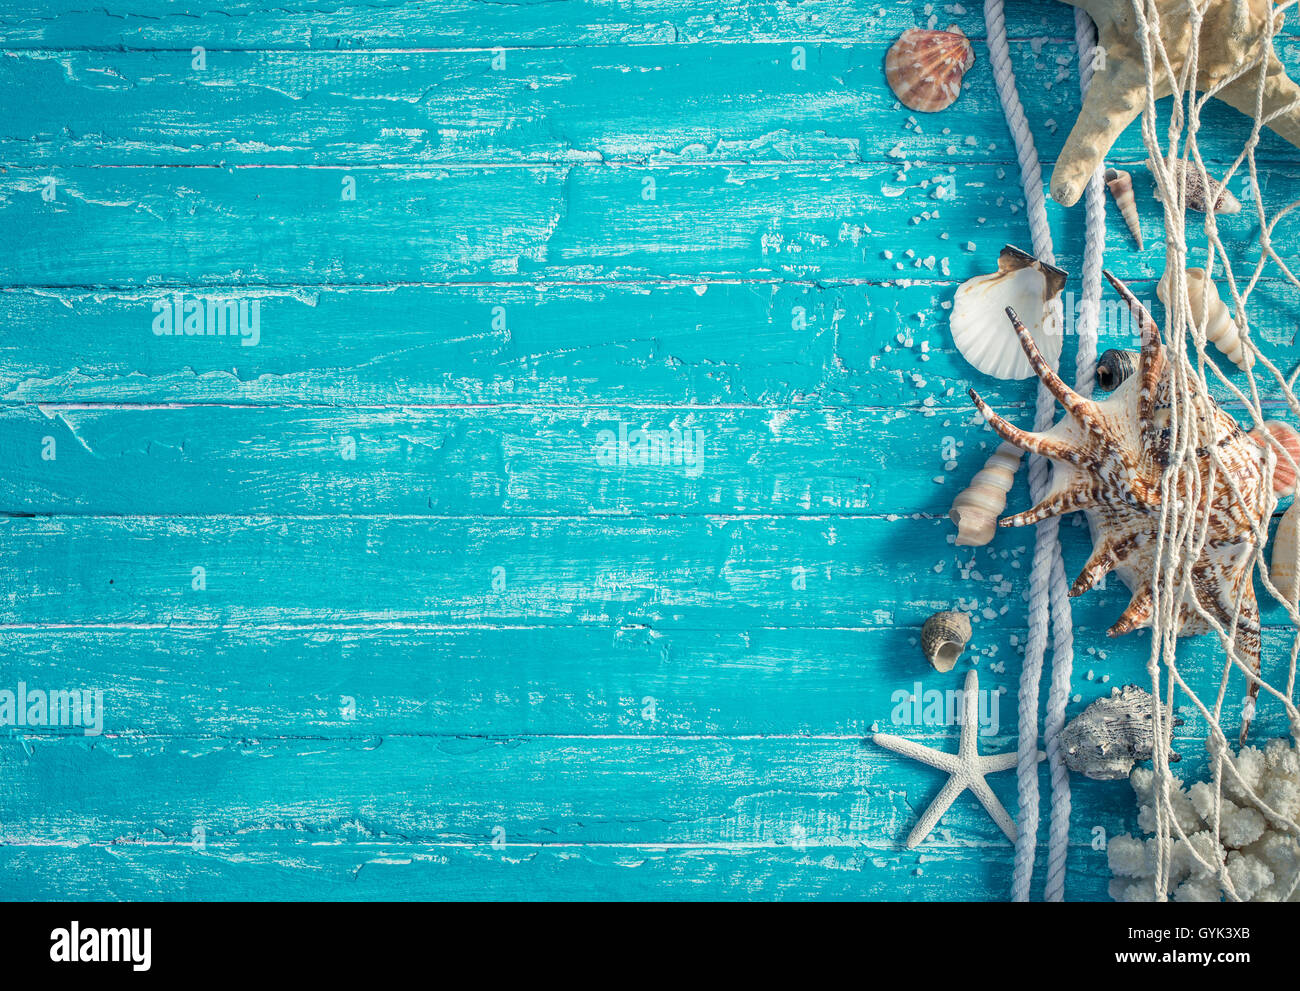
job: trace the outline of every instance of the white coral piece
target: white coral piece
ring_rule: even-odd
[[[1228,852],[1227,863],[1227,872],[1237,897],[1244,901],[1254,900],[1256,895],[1273,883],[1274,877],[1272,873],[1260,859],[1249,854],[1236,850]]]
[[[1147,858],[1147,846],[1143,841],[1126,834],[1112,838],[1107,845],[1108,862],[1113,875],[1120,877],[1137,877],[1152,876],[1152,865]]]
[[[1182,789],[1183,781],[1175,776],[1170,778],[1169,804],[1179,828],[1185,833],[1189,834],[1203,828],[1203,820],[1191,795]],[[1146,777],[1141,785],[1133,784],[1139,799],[1139,826],[1144,832],[1151,833],[1156,830],[1156,803],[1153,799],[1154,791],[1154,774],[1151,770],[1142,768]]]
[[[1220,832],[1225,844],[1229,847],[1237,849],[1246,847],[1260,838],[1267,828],[1267,820],[1258,810],[1249,807],[1241,808],[1234,806],[1232,812],[1223,816]]]
[[[1229,751],[1223,772],[1223,795],[1218,802],[1218,836],[1213,830],[1216,802],[1215,786],[1210,782],[1197,782],[1184,789],[1181,779],[1170,778],[1169,801],[1175,821],[1186,839],[1175,834],[1169,857],[1166,895],[1178,901],[1218,901],[1224,899],[1250,901],[1300,901],[1300,842],[1282,820],[1295,819],[1300,811],[1300,750],[1283,738],[1270,741],[1264,748],[1244,747],[1236,756]],[[1112,876],[1109,891],[1113,900],[1129,902],[1152,901],[1156,896],[1154,880],[1158,852],[1155,838],[1145,840],[1125,834],[1111,838],[1107,852]],[[1143,832],[1154,833],[1157,821],[1154,771],[1147,768],[1135,768],[1129,778],[1139,805],[1138,823]]]
[[[1221,891],[1216,881],[1212,877],[1185,881],[1176,888],[1172,896],[1175,901],[1186,902],[1217,902],[1222,900]]]

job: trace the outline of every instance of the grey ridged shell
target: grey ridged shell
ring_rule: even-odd
[[[922,627],[921,642],[923,653],[936,670],[944,673],[951,671],[972,636],[972,628],[968,617],[965,613],[956,611],[944,611],[932,615]]]
[[[1062,731],[1060,739],[1064,762],[1068,768],[1095,780],[1113,780],[1127,777],[1136,762],[1151,759],[1155,742],[1152,714],[1153,699],[1150,693],[1135,685],[1127,685],[1092,703]],[[1174,725],[1181,725],[1182,720],[1174,720]],[[1177,761],[1177,755],[1171,755],[1170,760]],[[1165,720],[1168,726],[1168,707]]]

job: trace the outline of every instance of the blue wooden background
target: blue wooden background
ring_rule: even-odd
[[[986,549],[955,549],[945,510],[995,444],[964,395],[969,384],[1026,424],[1034,386],[978,377],[951,348],[946,309],[959,281],[992,268],[1004,242],[1030,246],[1015,159],[994,91],[978,5],[652,0],[395,3],[125,0],[63,14],[36,0],[0,2],[0,259],[0,509],[0,684],[104,691],[102,737],[23,729],[0,736],[0,895],[12,898],[1006,898],[1011,847],[967,794],[918,851],[900,844],[943,776],[865,742],[872,727],[955,747],[955,727],[891,725],[896,691],[956,687],[972,661],[1001,697],[1001,725],[984,749],[1012,749],[1032,532],[1004,532]],[[1078,109],[1072,10],[1054,1],[1009,2],[1007,19],[1030,120],[1049,168]],[[954,23],[973,37],[978,59],[954,108],[930,117],[897,106],[882,76],[885,49],[905,27]],[[1103,637],[1128,597],[1115,583],[1076,601],[1076,711],[1117,684],[1143,680],[1148,636]],[[1076,782],[1069,896],[1104,898],[1108,870],[1093,837],[1135,827],[1127,783]],[[176,293],[260,302],[260,340],[154,336],[153,304]],[[1136,126],[1110,158],[1137,175],[1148,249],[1138,253],[1110,207],[1107,264],[1152,303],[1164,250]],[[703,431],[702,467],[602,465],[597,438],[620,427]],[[919,625],[933,610],[975,609],[974,648],[951,675],[933,673],[917,650]],[[1270,270],[1255,295],[1254,333],[1281,366],[1294,365],[1296,291]],[[1298,152],[1268,134],[1260,147],[1263,200],[1273,208],[1300,196]],[[1246,132],[1245,119],[1217,105],[1206,112],[1208,160],[1230,162]],[[1078,273],[1084,216],[1051,206],[1060,264]],[[1258,222],[1248,207],[1219,223],[1239,265],[1253,257]],[[1207,690],[1218,682],[1219,648],[1206,639],[1187,645],[1185,662]],[[1282,671],[1289,640],[1280,610],[1266,611],[1265,670]],[[1067,571],[1086,558],[1086,532],[1066,527]],[[1179,746],[1193,757],[1206,728],[1190,717]],[[1291,265],[1300,253],[1285,220],[1274,243]],[[1289,32],[1279,51],[1300,68],[1300,41]],[[1014,811],[1014,774],[993,783]],[[1283,729],[1265,705],[1259,736]]]

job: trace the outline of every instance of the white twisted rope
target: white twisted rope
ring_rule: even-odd
[[[1050,616],[1049,585],[1053,553],[1058,549],[1059,519],[1052,517],[1038,523],[1031,570],[1027,644],[1019,685],[1017,782],[1019,805],[1012,892],[1013,900],[1028,901],[1035,855],[1039,814],[1039,794],[1037,773],[1038,707],[1041,673]],[[1055,260],[1046,214],[1041,171],[1032,136],[1018,94],[1010,58],[1002,0],[985,0],[987,43],[997,89],[1018,156],[1034,253],[1041,260],[1053,265]],[[1038,502],[1047,492],[1048,464],[1040,455],[1029,455],[1029,482],[1032,498]],[[1040,431],[1050,427],[1054,419],[1056,401],[1040,382],[1037,399],[1035,426]]]
[[[1072,646],[1070,642],[1063,651],[1060,644],[1054,644],[1051,683],[1044,722],[1044,741],[1049,765],[1052,793],[1044,900],[1063,901],[1071,806],[1069,775],[1060,747],[1060,736],[1065,724],[1065,710],[1069,697],[1072,668]],[[1095,371],[1105,232],[1104,166],[1099,165],[1087,184],[1085,195],[1086,224],[1082,279],[1083,294],[1075,326],[1078,336],[1076,356],[1076,391],[1085,396],[1091,396]],[[1081,96],[1085,96],[1093,75],[1093,52],[1097,39],[1096,28],[1084,10],[1075,8],[1075,24],[1079,63]],[[1055,615],[1070,614],[1069,596],[1057,596],[1066,580],[1059,548],[1053,565],[1052,606]]]
[[[1019,688],[1017,781],[1019,810],[1012,891],[1013,900],[1028,901],[1035,857],[1039,819],[1039,797],[1037,761],[1039,694],[1049,620],[1053,627],[1053,674],[1045,736],[1051,760],[1053,803],[1049,836],[1049,867],[1046,897],[1055,900],[1062,898],[1070,806],[1068,777],[1058,750],[1072,665],[1072,620],[1059,541],[1059,519],[1054,517],[1038,522],[1031,570],[1027,644]],[[1017,153],[1035,257],[1049,265],[1055,262],[1038,155],[1018,93],[1007,40],[1003,0],[984,0],[987,41],[995,83]],[[1100,198],[1100,175],[1094,175],[1089,183],[1084,305],[1080,320],[1081,358],[1076,373],[1081,384],[1086,374],[1088,391],[1095,362],[1097,301],[1100,296],[1100,261],[1105,229],[1098,223],[1104,204]],[[1048,462],[1040,456],[1030,455],[1029,486],[1035,503],[1045,497],[1048,489]],[[1035,429],[1049,429],[1055,418],[1055,399],[1040,381],[1036,404]],[[1075,20],[1081,60],[1086,50],[1090,61],[1094,33],[1085,15]],[[1091,65],[1087,64],[1083,85],[1091,78]],[[1053,302],[1059,325],[1060,301]]]

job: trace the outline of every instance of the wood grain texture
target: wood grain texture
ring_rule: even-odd
[[[895,855],[830,844],[709,845],[605,846],[591,844],[491,847],[487,841],[443,846],[411,842],[362,839],[346,843],[329,838],[295,847],[278,831],[253,846],[236,842],[211,842],[199,853],[189,845],[81,844],[74,846],[0,846],[0,892],[10,893],[12,876],[32,879],[18,890],[28,898],[135,899],[142,884],[155,891],[162,881],[191,899],[265,900],[272,891],[279,898],[297,900],[427,900],[433,892],[440,898],[474,900],[509,898],[589,901],[593,897],[714,901],[898,899],[897,886],[903,882],[916,900],[988,900],[1006,897],[999,877],[1010,865],[981,846],[946,849],[939,855]],[[1068,866],[1079,878],[1077,892],[1104,899],[1104,854],[1073,849]],[[962,883],[955,889],[949,872],[935,868],[941,860],[962,871]]]
[[[193,164],[457,165],[464,164],[758,162],[993,162],[1012,167],[1017,159],[1009,136],[969,124],[1001,117],[989,61],[980,58],[964,79],[959,114],[927,118],[900,105],[880,72],[892,37],[855,44],[795,45],[707,43],[596,47],[539,47],[500,53],[481,49],[208,53],[203,70],[193,69],[190,51],[85,51],[12,53],[0,62],[0,85],[12,95],[13,109],[0,124],[0,149],[12,165]],[[1025,87],[1026,111],[1047,161],[1059,154],[1077,105],[1074,42],[1017,40],[1011,48],[1017,65],[1049,84]],[[1211,161],[1232,162],[1228,135],[1239,145],[1249,131],[1249,119],[1216,101],[1203,111],[1203,127],[1222,138],[1205,145]],[[1293,146],[1266,132],[1259,154],[1262,161],[1291,161]],[[1139,131],[1133,127],[1111,155],[1123,161],[1147,157]],[[1300,42],[1282,41],[1283,55],[1294,59]]]
[[[0,178],[0,224],[28,233],[10,252],[11,285],[50,287],[343,284],[526,281],[767,279],[891,281],[981,274],[1005,243],[1024,239],[1026,221],[1005,165],[921,163],[905,174],[893,165],[806,164],[662,166],[595,165],[414,169],[403,167],[92,168],[12,169]],[[1057,260],[1069,271],[1081,264],[1083,214],[1054,207]],[[1243,212],[1218,221],[1232,264],[1243,269],[1252,258],[1252,214]],[[1117,251],[1107,263],[1124,279],[1159,279],[1163,262],[1154,246],[1146,252]],[[1287,203],[1300,197],[1300,165],[1278,164],[1265,194]],[[1300,267],[1293,244],[1279,240],[1274,245],[1282,261]],[[1187,243],[1204,254],[1205,232],[1193,223],[1188,225]],[[342,200],[348,178],[356,181],[356,200]],[[40,194],[51,180],[56,198],[48,203]],[[989,188],[1008,189],[989,201]]]
[[[876,728],[955,748],[956,729],[942,714],[913,720],[912,697],[955,689],[974,663],[998,721],[981,745],[992,753],[1013,748],[1032,532],[1002,531],[988,548],[955,548],[946,508],[995,444],[965,398],[972,385],[1020,424],[1032,418],[1033,385],[981,377],[953,349],[946,321],[957,284],[992,267],[1003,243],[1029,244],[1013,149],[994,93],[978,5],[650,0],[404,3],[231,0],[193,11],[155,0],[60,12],[23,0],[0,9],[0,246],[0,686],[103,691],[100,734],[56,726],[6,727],[0,742],[0,896],[11,898],[1005,899],[1012,849],[974,800],[961,799],[918,851],[900,844],[942,776],[866,742]],[[1078,105],[1071,10],[1058,2],[1010,3],[1012,53],[1045,166],[1056,156]],[[883,51],[907,27],[955,23],[975,39],[977,62],[953,111],[927,118],[897,107],[882,78]],[[1074,601],[1077,655],[1070,716],[1117,684],[1145,683],[1149,636],[1104,637],[1129,595],[1115,582]],[[1137,827],[1128,785],[1075,780],[1068,896],[1104,899],[1107,867],[1094,839]],[[1296,366],[1296,291],[1271,267],[1251,297],[1251,332],[1285,375]],[[258,304],[258,337],[154,334],[154,317],[175,298]],[[1137,253],[1111,210],[1106,263],[1157,310],[1161,217],[1146,185],[1138,191],[1149,247]],[[602,461],[602,430],[700,431],[697,465]],[[970,609],[976,634],[959,670],[940,676],[919,655],[919,626],[936,609]],[[1272,209],[1300,196],[1295,150],[1267,135],[1260,148],[1262,198]],[[1239,150],[1245,119],[1215,104],[1205,115],[1207,161],[1229,163]],[[1223,666],[1220,646],[1201,636],[1181,648],[1185,676],[1211,696]],[[1239,175],[1244,211],[1218,223],[1235,266],[1256,248],[1259,224]],[[1281,608],[1265,607],[1264,674],[1283,679],[1291,637]],[[1059,263],[1078,271],[1084,216],[1051,206]],[[1185,703],[1176,746],[1194,775],[1206,724]],[[1145,183],[1139,131],[1130,128],[1113,156]],[[1087,532],[1067,524],[1062,541],[1071,576],[1088,557]],[[1116,308],[1103,315],[1103,348],[1135,341]],[[1262,704],[1255,735],[1285,733],[1283,714]],[[1272,239],[1285,263],[1299,262],[1285,220]],[[1288,419],[1276,382],[1260,381],[1266,408]],[[1244,689],[1233,682],[1223,720],[1235,726]],[[1290,24],[1278,50],[1294,67],[1300,47]],[[992,782],[1014,808],[1014,775]],[[1009,505],[1029,505],[1022,477]]]
[[[857,407],[970,412],[966,390],[972,386],[1000,409],[1025,406],[1033,397],[1023,382],[1002,382],[976,372],[953,348],[946,320],[957,282],[927,278],[877,284],[798,282],[591,283],[265,288],[196,287],[186,297],[260,301],[265,331],[256,347],[241,346],[238,338],[153,336],[153,305],[173,297],[165,290],[14,290],[0,294],[0,324],[43,329],[40,334],[0,337],[0,401],[48,404],[107,403],[381,406],[495,404],[577,408],[587,404],[784,407],[811,403],[826,407]],[[1271,349],[1284,374],[1291,373],[1300,292],[1283,281],[1267,280],[1251,296],[1252,334]],[[1100,347],[1133,347],[1132,325],[1115,306],[1105,310]],[[1264,400],[1276,403],[1281,394],[1275,378],[1264,372],[1256,378]],[[1159,314],[1154,281],[1135,280],[1133,289]],[[1233,394],[1210,374],[1211,392],[1226,403]],[[1073,348],[1066,347],[1062,367],[1073,378]],[[1112,254],[1124,250],[1112,225]]]
[[[0,443],[14,454],[0,493],[13,512],[60,516],[75,514],[195,516],[413,516],[420,517],[654,516],[945,517],[955,496],[997,447],[998,439],[967,410],[792,407],[788,410],[724,407],[584,407],[580,410],[494,407],[338,411],[326,408],[196,406],[145,408],[90,405],[0,409]],[[617,463],[617,437],[639,432],[663,439],[661,463],[631,463]],[[679,435],[691,447],[673,464],[670,446]],[[1030,505],[1022,480],[1011,496],[1012,507]],[[1010,417],[1032,427],[1029,411],[1015,411]]]
[[[919,632],[925,613],[902,610],[894,621],[833,628],[747,626],[742,630],[657,628],[647,625],[440,624],[431,622],[348,622],[268,627],[126,623],[68,628],[51,637],[47,626],[6,627],[5,638],[24,658],[30,684],[87,684],[105,692],[104,734],[223,737],[381,738],[389,735],[523,737],[528,735],[694,737],[862,737],[875,725],[941,744],[949,733],[945,726],[910,722],[894,726],[895,693],[953,688],[952,680],[917,665]],[[1107,692],[1150,645],[1146,636],[1107,642],[1103,631],[1121,596],[1102,594],[1080,617],[1078,636],[1084,643],[1071,715]],[[982,686],[1000,692],[995,747],[1012,739],[1024,618],[1011,614],[979,620],[968,658],[982,667]],[[1285,626],[1265,629],[1265,656],[1274,674],[1284,670],[1289,645]],[[1191,755],[1206,726],[1190,706],[1181,707],[1180,745]],[[1220,653],[1211,640],[1187,640],[1185,659],[1208,672]]]
[[[364,3],[341,3],[330,0],[296,0],[270,7],[258,0],[236,0],[206,5],[202,11],[182,10],[168,0],[142,0],[86,11],[52,12],[37,0],[16,0],[0,13],[5,48],[95,48],[188,49],[196,43],[233,50],[465,47],[483,48],[560,45],[629,47],[649,43],[693,43],[715,40],[738,44],[789,40],[861,42],[863,38],[890,39],[911,26],[944,27],[954,22],[976,39],[985,35],[980,7],[912,1],[888,4],[847,4],[829,0],[802,0],[797,5],[776,0],[722,0],[704,6],[685,0],[567,0],[558,14],[553,0],[525,0],[507,5],[471,0],[448,0],[431,10],[415,10],[401,0],[370,0]],[[1073,38],[1072,21],[1067,14],[1038,2],[1024,5],[1008,23],[1008,35],[1019,38]]]

